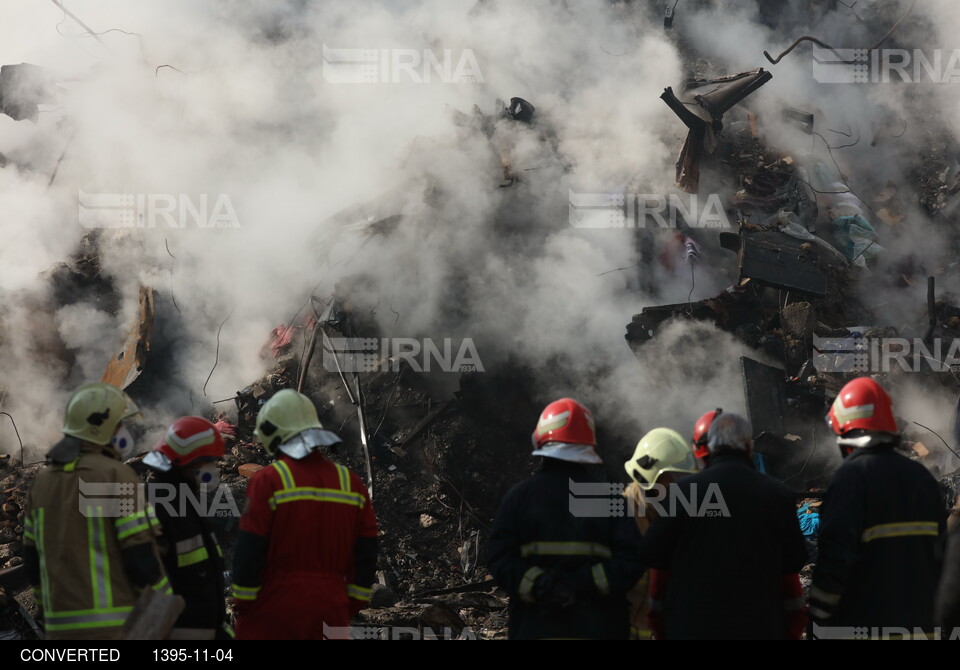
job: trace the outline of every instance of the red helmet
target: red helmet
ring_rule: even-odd
[[[549,404],[542,412],[532,437],[535,450],[551,442],[597,446],[593,415],[585,406],[570,398],[563,398]]]
[[[709,451],[707,446],[709,429],[715,418],[723,412],[722,408],[717,408],[716,410],[703,414],[697,421],[694,428],[692,439],[692,444],[695,457],[699,459],[703,459],[709,456]]]
[[[143,462],[150,467],[163,471],[169,470],[172,466],[183,467],[201,460],[216,460],[223,457],[225,449],[224,441],[220,432],[215,425],[203,418],[192,416],[180,417],[170,425],[163,441],[144,457]]]
[[[873,432],[883,432],[896,434],[898,430],[892,409],[892,401],[884,389],[873,378],[861,377],[848,382],[841,390],[828,412],[828,420],[834,432],[838,435],[842,435],[852,430],[860,429]]]

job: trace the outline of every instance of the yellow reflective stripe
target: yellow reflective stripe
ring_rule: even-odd
[[[118,518],[113,523],[119,528],[122,526],[141,519],[147,518],[149,515],[154,513],[153,506],[149,506],[144,509],[127,516]]]
[[[88,544],[88,554],[91,585],[93,592],[93,601],[95,608],[106,608],[112,605],[109,590],[109,560],[106,554],[106,539],[101,507],[86,506]]]
[[[177,554],[186,554],[204,546],[204,539],[202,534],[198,534],[189,538],[175,542],[175,550]]]
[[[171,586],[169,583],[168,579],[165,574],[158,582],[151,586],[152,590],[170,595],[174,594]]]
[[[371,589],[362,587],[354,584],[347,584],[347,594],[349,598],[364,601],[369,601],[371,593]]]
[[[278,460],[272,464],[279,474],[280,474],[281,480],[285,489],[290,489],[295,487],[294,479],[288,465],[283,460]]]
[[[218,556],[223,557],[223,554],[222,549],[218,543],[216,544],[216,548]]]
[[[186,567],[206,560],[210,557],[207,550],[204,546],[200,548],[177,556],[177,567]]]
[[[533,589],[536,579],[540,576],[544,574],[544,570],[534,565],[525,572],[521,580],[518,590],[519,597],[524,601],[530,603],[536,602],[533,593]]]
[[[344,492],[339,490],[308,487],[300,487],[291,489],[278,491],[268,499],[268,503],[273,510],[277,505],[290,502],[305,501],[332,502],[364,507],[365,501],[362,495],[358,493]]]
[[[901,523],[894,523],[882,524],[870,527],[864,531],[861,537],[863,543],[878,539],[886,539],[894,537],[915,536],[931,536],[935,537],[939,535],[939,530],[937,522],[903,522]]]
[[[223,624],[223,629],[230,638],[234,638],[235,634],[233,628],[228,624]]]
[[[816,600],[827,605],[834,605],[840,602],[841,598],[841,594],[832,593],[826,591],[814,584],[810,586],[809,595],[809,599],[812,601]]]
[[[44,508],[38,508],[34,513],[36,516],[36,529],[37,549],[40,559],[41,585],[40,585],[43,598],[42,602],[44,611],[49,612],[51,609],[51,601],[49,579],[46,560],[44,528]]]
[[[151,515],[155,515],[155,512],[151,506],[132,515],[120,518],[114,521],[118,540],[122,540],[130,536],[148,529],[150,526]]]
[[[337,470],[340,482],[340,489],[346,492],[350,492],[350,484],[349,473],[346,467],[339,464],[334,464]]]
[[[632,631],[634,635],[634,639],[641,640],[649,640],[653,638],[653,633],[648,629],[639,629],[633,628]]]
[[[128,614],[133,610],[132,606],[125,607],[101,608],[63,612],[44,612],[46,630],[56,631],[122,626],[125,622]]]
[[[255,600],[260,589],[260,586],[254,587],[246,587],[235,584],[231,584],[234,599],[249,601]]]
[[[593,577],[594,582],[599,592],[603,595],[610,595],[610,589],[608,580],[603,565],[598,563],[592,566],[591,572]]]
[[[521,546],[521,557],[527,557],[533,555],[594,556],[604,558],[611,558],[612,554],[610,548],[599,543],[577,542],[533,542]]]

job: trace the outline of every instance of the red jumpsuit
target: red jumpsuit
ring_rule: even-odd
[[[299,461],[283,455],[271,466],[257,472],[250,481],[247,492],[248,506],[240,521],[240,536],[249,538],[265,547],[265,559],[239,547],[234,567],[234,591],[237,607],[236,639],[315,639],[345,637],[350,617],[369,597],[376,552],[377,521],[366,487],[356,474],[314,452]],[[357,578],[361,557],[364,562],[362,578]],[[257,560],[247,560],[253,554]]]

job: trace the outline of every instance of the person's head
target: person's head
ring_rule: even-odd
[[[752,427],[747,419],[737,414],[729,413],[723,413],[715,418],[709,428],[707,436],[707,446],[710,455],[726,452],[742,452],[748,455],[752,454]]]
[[[321,446],[332,446],[340,443],[341,439],[333,433],[324,429],[319,419],[313,402],[305,395],[291,389],[283,389],[270,398],[259,411],[256,421],[254,436],[264,447],[270,456],[277,456],[279,451],[295,459],[301,459]]]
[[[899,435],[890,397],[878,383],[869,377],[860,377],[849,382],[843,387],[831,406],[827,419],[833,431],[838,437],[837,442],[842,454],[846,456],[858,448],[882,445],[896,445],[899,441]]]
[[[682,474],[691,474],[698,470],[692,449],[679,433],[669,428],[656,428],[644,435],[637,445],[632,458],[625,463],[624,467],[628,475],[644,490],[650,490],[655,484],[668,485],[674,481],[675,476]]]
[[[217,462],[223,457],[225,449],[224,441],[220,432],[212,422],[200,417],[189,416],[180,418],[169,425],[163,440],[149,453],[143,459],[143,463],[156,471],[165,472],[175,469],[186,479],[195,481],[197,485],[213,488],[219,483],[219,468]]]
[[[111,448],[117,458],[124,460],[133,454],[134,440],[122,422],[140,413],[138,407],[122,390],[113,385],[101,382],[84,384],[73,392],[67,403],[63,429],[63,433],[84,443]]]
[[[722,408],[717,408],[716,410],[705,413],[699,418],[695,424],[691,441],[694,454],[698,461],[700,468],[704,465],[709,454],[709,450],[707,446],[708,434],[709,429],[715,418],[723,412]]]
[[[586,407],[571,398],[562,398],[549,404],[542,412],[532,436],[533,455],[584,464],[598,464],[602,462],[596,450],[597,443],[593,415]]]

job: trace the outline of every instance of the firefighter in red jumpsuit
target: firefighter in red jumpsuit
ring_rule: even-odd
[[[235,548],[232,586],[235,603],[237,639],[324,639],[348,637],[349,619],[367,605],[375,572],[377,549],[377,523],[368,492],[362,480],[350,470],[325,458],[317,448],[341,442],[339,438],[322,427],[310,398],[289,389],[279,391],[260,409],[254,435],[277,460],[251,477],[247,492],[247,503]]]

